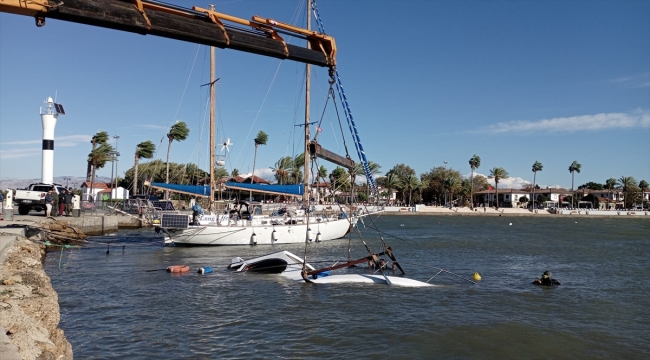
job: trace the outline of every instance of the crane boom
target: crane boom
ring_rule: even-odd
[[[197,7],[190,9],[151,0],[59,0],[0,0],[0,12],[36,17],[36,26],[44,26],[46,18],[72,22],[147,35],[152,35],[222,48],[228,48],[281,59],[287,59],[333,69],[336,65],[336,45],[333,37],[260,17],[254,16],[252,21]],[[280,33],[307,39],[311,45],[311,49],[286,43]],[[234,26],[228,23],[252,27],[247,29]]]

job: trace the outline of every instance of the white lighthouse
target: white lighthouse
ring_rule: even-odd
[[[54,149],[54,132],[58,116],[59,115],[64,115],[65,113],[62,105],[55,103],[51,97],[48,97],[45,101],[46,106],[41,106],[40,111],[43,129],[42,152],[42,178],[41,182],[45,184],[53,184],[53,171]]]

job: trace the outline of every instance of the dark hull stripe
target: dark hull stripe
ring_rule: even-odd
[[[54,140],[45,140],[44,138],[42,149],[45,150],[53,150],[54,148]]]

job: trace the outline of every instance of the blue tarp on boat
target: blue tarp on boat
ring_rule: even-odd
[[[304,184],[292,185],[275,185],[255,184],[232,182],[226,182],[226,187],[232,189],[244,190],[249,191],[267,193],[283,195],[302,196],[304,193]]]
[[[184,185],[178,184],[156,183],[151,183],[150,186],[156,188],[164,190],[168,190],[181,193],[192,195],[203,196],[208,197],[210,194],[210,185]]]

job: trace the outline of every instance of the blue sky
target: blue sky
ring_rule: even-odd
[[[367,155],[386,171],[400,162],[411,166],[419,174],[446,164],[468,175],[468,160],[476,153],[483,159],[478,173],[487,174],[493,166],[504,167],[512,177],[505,187],[532,180],[531,165],[538,160],[545,166],[536,179],[541,186],[572,186],[568,167],[574,159],[582,164],[582,172],[576,175],[576,184],[629,176],[650,181],[650,1],[362,1],[322,0],[317,3],[328,33],[337,39],[338,67]],[[171,162],[194,162],[206,169],[208,152],[206,90],[199,86],[209,81],[209,49],[198,45],[47,19],[46,27],[37,28],[29,17],[0,13],[0,179],[41,178],[41,131],[39,107],[47,96],[56,96],[68,114],[59,118],[55,135],[55,176],[84,176],[90,137],[101,129],[119,137],[119,174],[132,166],[135,145],[147,139],[160,146],[156,157],[165,160],[168,141],[159,142],[176,119],[187,122],[192,132],[186,141],[172,144]],[[225,168],[250,172],[253,165],[253,139],[260,129],[269,134],[268,144],[259,149],[256,168],[270,176],[268,169],[281,157],[302,152],[294,123],[303,122],[303,64],[217,48],[218,141],[229,136],[233,144]],[[258,15],[305,26],[304,13],[296,17],[301,0],[251,1],[217,1],[217,11],[245,18]],[[328,150],[344,152],[336,115],[330,103],[325,116],[320,141]],[[315,68],[312,83],[312,121],[320,119],[328,86],[325,68]],[[168,1],[188,7],[205,5],[187,1]],[[346,130],[348,146],[356,161],[352,143]],[[98,173],[110,177],[110,165]]]

